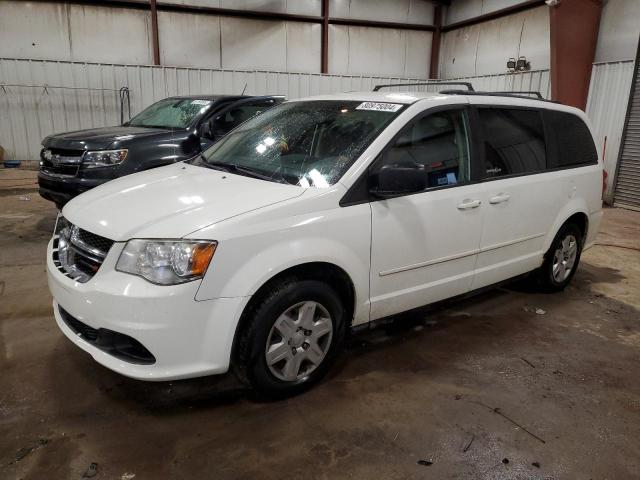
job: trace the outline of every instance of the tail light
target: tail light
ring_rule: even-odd
[[[602,194],[603,198],[606,191],[608,175],[607,171],[603,169],[602,174]]]

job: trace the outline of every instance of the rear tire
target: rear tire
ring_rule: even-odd
[[[553,241],[545,256],[544,264],[537,270],[537,283],[541,290],[547,292],[558,292],[563,290],[569,283],[573,277],[577,269],[580,259],[583,246],[583,235],[581,230],[575,223],[569,223],[562,226]]]
[[[346,311],[338,293],[326,283],[315,280],[299,280],[293,277],[278,282],[269,287],[245,313],[248,317],[242,322],[244,326],[238,335],[236,362],[241,378],[245,378],[260,396],[271,398],[282,398],[300,393],[319,381],[328,371],[342,345],[346,329]]]

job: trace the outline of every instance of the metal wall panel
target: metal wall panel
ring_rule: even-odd
[[[599,63],[593,65],[591,80],[586,112],[591,121],[595,134],[597,146],[600,152],[604,152],[604,165],[608,175],[608,183],[605,198],[606,203],[612,203],[614,190],[613,185],[621,142],[622,133],[628,102],[633,73],[634,61]],[[606,149],[604,149],[605,137],[606,139]]]
[[[506,72],[506,63],[510,57],[526,56],[534,70],[550,69],[549,7],[543,6],[509,16],[446,32],[442,36],[439,73],[444,78],[486,75]]]
[[[221,42],[220,33],[221,25],[219,16],[192,14],[182,14],[158,11],[158,31],[161,63],[166,65],[185,66],[200,68],[221,68]],[[189,36],[184,34],[190,32]]]
[[[68,33],[67,8],[64,4],[50,3],[22,2],[6,2],[0,1],[0,57],[11,56],[9,57],[55,59],[70,59],[70,37]],[[43,19],[47,20],[47,28],[43,28]]]
[[[427,25],[433,25],[433,4],[425,0],[396,0],[392,1],[386,0],[329,0],[329,11],[331,17],[364,20],[381,21]]]
[[[604,2],[599,29],[597,46],[595,56],[595,62],[601,62],[622,61],[635,58],[636,49],[640,32],[640,1],[636,0],[616,0]]]
[[[446,25],[469,19],[515,5],[522,2],[522,0],[455,0],[446,8],[445,17],[445,23]]]
[[[543,97],[547,99],[551,99],[551,92],[550,71],[546,69],[544,70],[535,70],[519,73],[507,73],[488,75],[459,77],[446,79],[452,81],[457,80],[471,82],[475,90],[482,91],[539,91]]]
[[[220,0],[159,0],[158,4],[166,3],[171,4],[178,4],[192,6],[223,8],[239,10],[244,10],[263,11],[314,16],[321,16],[321,0]]]
[[[414,77],[428,77],[432,34],[431,32],[416,31],[335,25],[329,25],[329,72],[338,74],[359,75],[363,74],[369,75],[375,72],[380,75],[398,75]]]
[[[126,87],[130,88],[131,113],[135,114],[152,103],[168,96],[177,95],[214,93],[221,94],[240,94],[246,86],[246,94],[281,94],[290,99],[319,94],[372,89],[376,84],[409,81],[420,81],[425,79],[373,76],[351,76],[261,71],[207,69],[138,65],[106,64],[0,58],[0,85],[23,85],[0,87],[0,144],[5,149],[7,159],[38,160],[41,139],[52,133],[119,124],[120,120],[119,88]]]
[[[97,6],[68,5],[68,20],[72,60],[94,60],[98,54],[101,62],[151,63],[152,57],[151,22],[150,15],[146,11],[121,8],[105,8]],[[41,17],[44,28],[48,29],[46,17]]]
[[[636,64],[635,78],[632,78],[631,98],[625,125],[615,182],[614,205],[640,210],[640,70]]]
[[[53,3],[13,1],[0,1],[0,57],[87,61],[135,63],[152,63],[152,56],[150,17],[147,12],[135,9]]]

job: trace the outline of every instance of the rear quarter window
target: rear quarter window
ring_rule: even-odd
[[[484,154],[484,165],[483,178],[492,178],[513,175],[519,175],[544,171],[547,165],[546,160],[546,150],[544,129],[541,115],[539,111],[535,110],[495,107],[480,107],[479,112],[479,117],[483,132]]]
[[[598,160],[596,148],[591,134],[585,122],[579,117],[573,114],[559,111],[546,110],[544,114],[548,135],[551,140],[549,169],[576,167],[597,164]]]

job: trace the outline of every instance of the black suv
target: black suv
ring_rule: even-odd
[[[90,129],[51,135],[43,139],[38,179],[40,196],[54,202],[60,209],[68,201],[79,194],[110,180],[129,174],[188,159],[209,147],[232,129],[255,115],[283,101],[284,97],[272,96],[242,96],[200,95],[166,98],[152,105],[121,126]]]

